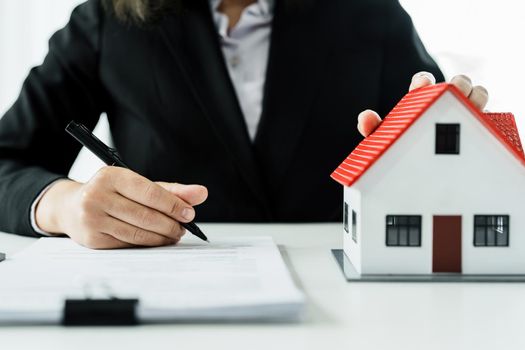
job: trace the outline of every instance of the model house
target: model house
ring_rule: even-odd
[[[440,84],[411,91],[402,99],[373,134],[363,140],[332,174],[332,178],[344,186],[344,252],[359,274],[422,274],[445,273],[481,274],[525,274],[525,157],[513,115],[506,113],[481,113],[451,84]]]

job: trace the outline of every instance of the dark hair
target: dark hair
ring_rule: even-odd
[[[103,0],[103,3],[106,10],[112,12],[116,18],[126,23],[139,24],[144,24],[153,22],[159,19],[168,12],[181,7],[182,5],[182,0]]]
[[[184,0],[102,0],[106,10],[114,14],[116,18],[126,23],[137,24],[146,24],[154,22],[160,19],[169,12],[182,10]],[[278,1],[282,1],[285,9],[292,10],[307,6],[313,2],[313,0],[275,0]],[[196,0],[188,0],[191,1],[198,1]]]

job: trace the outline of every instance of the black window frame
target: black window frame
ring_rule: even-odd
[[[349,233],[349,228],[348,217],[349,219],[348,212],[349,206],[347,202],[344,202],[344,206],[343,221],[343,226],[346,233]]]
[[[473,226],[474,226],[473,233],[473,246],[482,248],[485,247],[510,247],[510,215],[505,214],[501,215],[489,214],[491,215],[484,214],[482,215],[478,214],[474,215]],[[483,242],[478,240],[477,229],[484,229]],[[501,225],[504,231],[503,233],[497,232],[497,228],[499,227],[498,218],[501,218],[502,223]],[[490,233],[489,229],[493,231],[494,237],[493,244],[489,244],[489,237]],[[500,235],[505,234],[504,237]]]
[[[461,128],[459,123],[437,123],[435,129],[435,154],[440,155],[460,155],[460,132]]]
[[[352,212],[352,222],[351,226],[352,234],[352,239],[356,244],[357,242],[357,213],[352,209],[351,214]]]
[[[385,243],[387,247],[421,247],[422,243],[422,238],[421,240],[422,232],[422,215],[386,215],[385,236]],[[417,228],[417,244],[411,244],[411,228]],[[394,229],[395,228],[397,229],[396,236],[396,243],[392,243],[389,238],[389,234],[390,228]],[[401,244],[401,235],[402,229],[406,229],[406,244]],[[397,225],[395,222],[396,220],[400,222]]]

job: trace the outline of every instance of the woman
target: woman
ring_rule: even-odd
[[[329,174],[360,140],[355,124],[363,135],[368,135],[405,92],[408,79],[418,70],[410,85],[413,89],[444,78],[420,41],[409,18],[397,1],[365,0],[112,0],[89,0],[74,11],[68,25],[52,37],[45,63],[31,71],[15,104],[0,121],[0,230],[27,235],[66,234],[79,243],[92,248],[114,248],[136,246],[156,246],[176,243],[184,233],[179,223],[195,219],[194,206],[199,205],[197,221],[270,222],[340,220],[340,187],[329,179]],[[62,130],[72,118],[93,128],[102,112],[107,113],[116,146],[125,162],[137,172],[113,167],[105,167],[84,185],[67,179],[67,172],[81,147]],[[487,103],[486,89],[473,86],[465,76],[452,79],[481,109]]]

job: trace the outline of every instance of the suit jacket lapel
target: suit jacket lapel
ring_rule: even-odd
[[[223,142],[250,188],[268,212],[268,203],[262,183],[259,170],[254,158],[252,143],[249,137],[241,109],[222,54],[216,30],[214,26],[208,1],[204,0],[185,1],[184,13],[168,17],[160,24],[159,28],[169,49],[182,72],[188,85],[219,138]]]
[[[287,3],[282,1],[277,1],[273,26],[271,46],[268,66],[262,117],[259,126],[255,142],[255,147],[258,159],[269,187],[276,191],[284,178],[291,163],[301,137],[303,129],[309,117],[309,110],[313,101],[318,83],[318,76],[321,53],[317,48],[317,42],[315,26],[316,22],[313,4],[304,5],[299,9],[292,10],[286,7]]]

